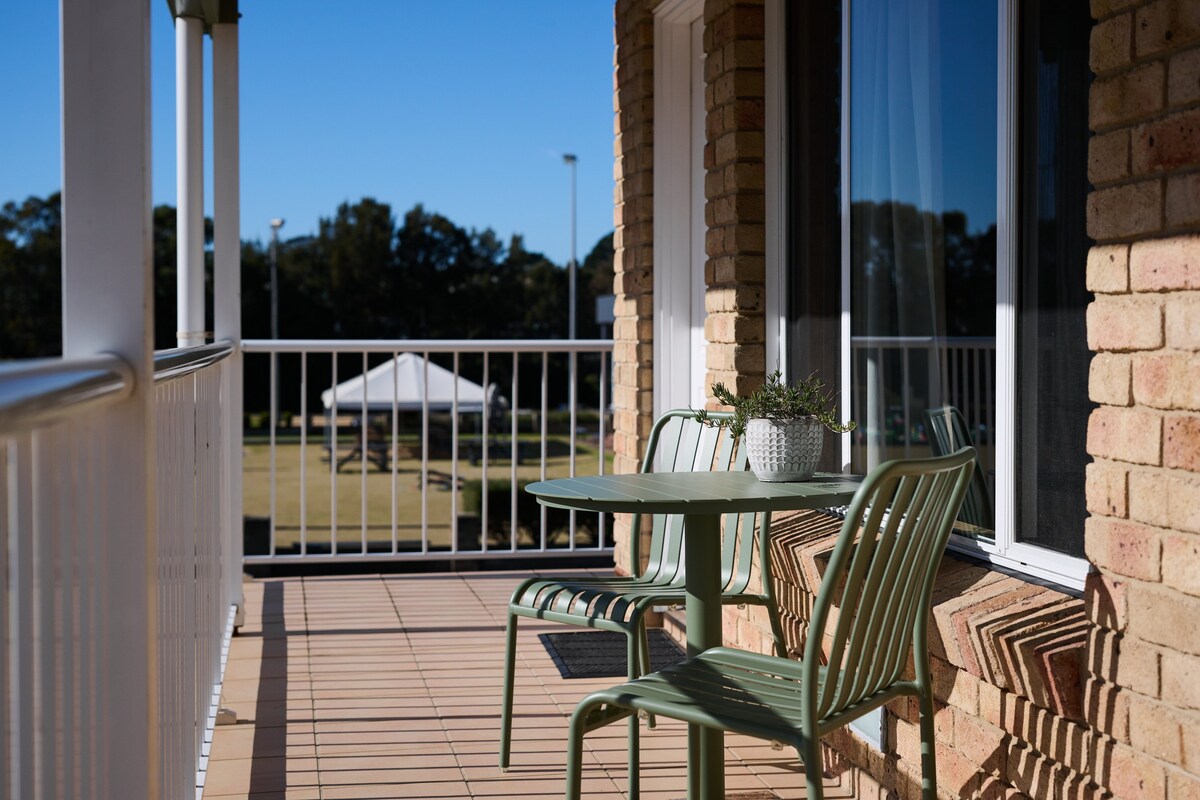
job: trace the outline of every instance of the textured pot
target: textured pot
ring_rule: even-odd
[[[776,482],[809,480],[813,475],[821,456],[824,437],[824,426],[817,420],[810,418],[787,420],[753,419],[748,421],[745,436],[748,460],[753,472],[761,481]]]

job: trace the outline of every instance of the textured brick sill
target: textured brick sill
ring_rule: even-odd
[[[930,643],[934,655],[980,679],[1018,695],[1066,719],[1083,719],[1082,677],[1088,625],[1082,600],[948,555],[943,558],[934,591]],[[772,562],[783,616],[806,619],[827,563],[841,521],[819,513],[799,512],[775,516],[772,526]]]

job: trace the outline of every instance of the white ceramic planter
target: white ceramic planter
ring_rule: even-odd
[[[770,482],[799,481],[810,479],[814,473],[821,456],[824,437],[824,426],[814,418],[788,420],[752,419],[748,421],[745,436],[748,460],[752,470],[759,480]]]

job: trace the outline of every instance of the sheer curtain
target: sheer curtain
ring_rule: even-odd
[[[851,263],[852,335],[862,343],[853,348],[855,411],[863,432],[853,460],[855,469],[866,470],[911,448],[920,419],[913,409],[941,403],[942,376],[927,348],[914,358],[913,341],[935,341],[945,336],[944,293],[943,173],[940,10],[938,0],[855,0],[851,5]]]

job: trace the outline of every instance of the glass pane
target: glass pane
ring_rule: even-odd
[[[1018,275],[1020,320],[1017,342],[1017,511],[1016,540],[1082,557],[1085,508],[1086,425],[1092,407],[1088,397],[1088,373],[1091,354],[1087,346],[1085,313],[1090,296],[1086,289],[1085,270],[1087,247],[1085,211],[1089,185],[1086,172],[1087,108],[1089,82],[1088,51],[1091,21],[1087,0],[1041,1],[1022,5],[1021,122],[1021,258]]]
[[[950,0],[855,0],[850,5],[850,152],[851,410],[860,427],[853,436],[852,468],[862,472],[890,458],[931,454],[973,443],[980,453],[979,477],[962,517],[969,533],[991,539],[995,414],[997,30],[997,3]]]
[[[791,270],[788,283],[789,326],[788,375],[801,378],[817,371],[828,386],[840,387],[842,320],[841,276],[842,272],[840,183],[841,175],[841,106],[842,0],[809,0],[784,6],[787,31],[787,63],[789,156],[786,160],[789,187],[788,240]],[[837,472],[844,467],[841,436],[827,431],[819,469]]]

